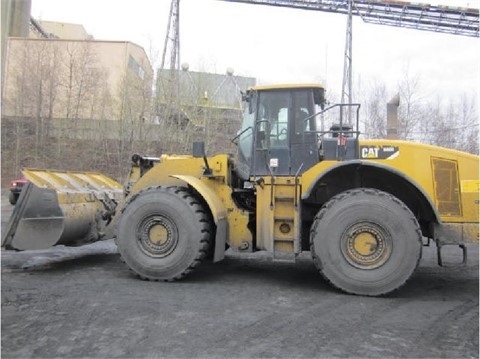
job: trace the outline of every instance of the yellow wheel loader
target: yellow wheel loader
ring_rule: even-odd
[[[236,252],[269,251],[274,261],[294,261],[301,252],[309,251],[318,270],[333,286],[347,293],[372,296],[383,295],[399,288],[409,279],[420,261],[423,246],[435,241],[438,248],[438,263],[443,265],[441,248],[446,245],[458,245],[466,261],[466,242],[478,243],[479,201],[479,157],[454,150],[397,140],[362,140],[359,131],[359,104],[325,106],[324,87],[314,84],[298,85],[256,86],[243,94],[245,107],[242,127],[233,141],[239,146],[236,158],[226,154],[206,157],[203,143],[194,143],[192,155],[163,155],[157,158],[133,155],[130,175],[124,187],[100,174],[89,175],[29,170],[23,171],[31,184],[31,189],[22,193],[3,241],[4,246],[18,249],[39,248],[56,244],[77,245],[108,237],[107,231],[112,229],[121,258],[131,270],[143,279],[170,281],[183,278],[205,259],[222,260],[227,247]]]

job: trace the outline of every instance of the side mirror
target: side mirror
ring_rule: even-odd
[[[324,109],[326,101],[325,98],[325,89],[323,88],[318,88],[313,90],[314,102],[316,104],[320,106],[322,110]]]
[[[254,105],[252,99],[253,95],[251,90],[247,90],[246,93],[242,92],[241,93],[242,97],[242,101],[247,102],[248,104],[248,109],[250,114],[254,112]]]
[[[203,141],[199,141],[197,142],[193,142],[193,149],[192,153],[193,157],[197,158],[201,158],[205,156],[205,144]]]

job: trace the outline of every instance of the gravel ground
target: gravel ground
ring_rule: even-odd
[[[331,288],[317,272],[308,254],[302,254],[296,264],[273,263],[266,253],[237,254],[227,251],[226,259],[218,264],[205,263],[185,280],[171,283],[142,281],[136,278],[120,260],[112,239],[79,248],[56,247],[48,250],[20,252],[1,250],[2,281],[1,354],[3,358],[301,358],[479,358],[479,286],[478,245],[469,245],[469,264],[463,267],[442,268],[436,265],[436,247],[425,247],[420,266],[404,288],[386,297],[374,298],[346,295]],[[460,262],[460,249],[453,247],[444,252],[448,263]],[[2,231],[13,208],[2,196]]]

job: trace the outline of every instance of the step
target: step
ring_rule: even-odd
[[[273,257],[273,261],[277,263],[281,262],[282,263],[295,263],[296,261],[296,257],[295,253],[283,252],[275,252]]]
[[[275,196],[274,198],[277,203],[277,201],[280,202],[292,202],[294,201],[294,197],[292,196]]]

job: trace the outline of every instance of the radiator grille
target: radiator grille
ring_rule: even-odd
[[[441,216],[461,216],[462,212],[460,200],[460,193],[459,184],[457,163],[456,161],[437,158],[432,158],[433,176],[435,195],[435,201]]]

